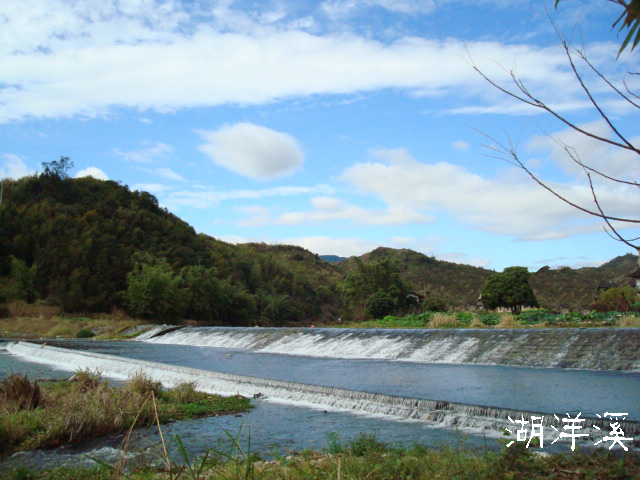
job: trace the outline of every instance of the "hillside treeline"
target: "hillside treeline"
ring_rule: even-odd
[[[133,191],[113,181],[103,181],[90,178],[68,179],[65,170],[45,169],[45,173],[13,181],[5,179],[3,198],[0,208],[0,302],[14,300],[45,303],[62,307],[66,312],[109,312],[114,308],[126,309],[137,316],[151,318],[186,318],[224,324],[246,324],[260,319],[265,323],[285,323],[318,316],[323,305],[331,300],[331,290],[315,288],[304,275],[287,268],[271,256],[260,253],[249,247],[230,245],[194,231],[188,224],[159,206],[156,197],[146,192]]]
[[[430,310],[466,309],[475,307],[483,287],[495,271],[442,261],[413,251],[380,248],[361,256],[330,264],[307,250],[294,246],[257,244],[231,245],[195,231],[191,226],[159,206],[157,199],[147,192],[133,191],[117,182],[83,178],[68,178],[69,159],[62,159],[44,164],[42,173],[17,180],[4,180],[0,206],[0,303],[19,301],[57,306],[69,313],[111,312],[121,308],[136,317],[163,320],[190,319],[209,324],[232,325],[292,325],[317,321],[358,320]],[[529,282],[541,306],[557,311],[589,309],[603,280],[625,285],[625,275],[634,269],[635,257],[627,254],[597,268],[550,270],[547,266],[532,275]]]

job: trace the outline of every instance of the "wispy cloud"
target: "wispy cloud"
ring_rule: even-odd
[[[186,207],[197,208],[209,208],[219,205],[221,202],[231,200],[255,200],[273,197],[282,197],[302,195],[334,194],[335,188],[324,184],[310,187],[296,186],[284,186],[265,189],[259,189],[253,190],[245,189],[222,191],[201,189],[192,191],[188,190],[183,190],[170,193],[163,199],[164,203],[174,208]]]
[[[170,146],[162,142],[157,142],[157,143],[138,149],[127,151],[122,151],[118,149],[114,149],[114,153],[127,161],[143,164],[151,164],[155,160],[165,158],[173,153],[173,148]]]
[[[16,179],[33,174],[35,170],[29,167],[20,156],[11,153],[7,153],[2,156],[3,158],[2,167],[0,167],[0,178],[9,178]]]
[[[523,81],[529,86],[569,105],[580,87],[571,84],[562,53],[558,48],[542,48],[531,45],[449,39],[439,40],[402,36],[389,43],[351,33],[308,32],[298,22],[282,23],[288,14],[273,9],[256,16],[229,8],[230,3],[220,2],[205,13],[185,2],[150,0],[133,4],[106,0],[97,8],[94,3],[32,0],[27,8],[16,8],[14,2],[0,2],[0,17],[5,16],[0,56],[3,67],[0,76],[0,122],[18,121],[30,118],[50,118],[103,115],[117,107],[162,111],[229,104],[263,104],[289,98],[323,94],[351,94],[393,88],[424,95],[443,95],[455,92],[461,103],[470,104],[464,97],[475,97],[478,109],[491,107],[495,99],[489,86],[468,66],[469,55],[488,75],[500,82],[507,78],[502,66],[513,66],[515,60]],[[426,13],[436,2],[367,0],[366,4],[409,14]],[[148,162],[148,152],[141,151],[128,154],[130,161]],[[451,111],[474,112],[457,109],[452,105]]]
[[[390,207],[411,209],[422,212],[442,212],[453,216],[465,223],[488,232],[530,240],[556,239],[600,229],[600,225],[590,217],[579,213],[573,208],[559,201],[545,190],[533,183],[518,170],[512,171],[508,183],[503,179],[489,178],[471,172],[463,167],[444,162],[434,163],[422,163],[413,158],[405,149],[375,151],[381,161],[356,164],[346,170],[340,178],[362,194],[369,194],[386,202]],[[623,186],[617,186],[613,188],[600,190],[600,199],[610,212],[631,217],[640,209],[635,192]],[[550,184],[559,192],[579,204],[590,205],[592,201],[591,191],[586,185],[573,183],[561,184],[557,183]]]
[[[159,176],[166,179],[171,180],[183,182],[187,180],[182,176],[171,169],[164,167],[158,168],[153,171]]]

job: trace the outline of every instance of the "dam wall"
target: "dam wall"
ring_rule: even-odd
[[[121,357],[21,342],[7,344],[7,352],[26,359],[72,370],[83,369],[99,369],[103,375],[124,379],[141,372],[169,387],[185,382],[195,382],[198,389],[211,393],[231,395],[239,394],[245,396],[318,409],[344,411],[378,416],[401,420],[423,421],[433,426],[452,427],[481,431],[491,436],[501,436],[503,429],[508,428],[515,432],[515,425],[510,419],[531,418],[532,414],[542,417],[544,424],[562,429],[561,419],[550,413],[519,410],[435,400],[429,400],[293,382],[230,374]],[[607,418],[586,418],[583,427],[594,435],[607,434],[610,425]],[[640,422],[625,420],[620,423],[626,434],[635,435],[640,434]],[[548,435],[553,433],[552,427],[548,429]]]
[[[431,363],[506,365],[515,366],[625,371],[640,371],[640,328],[496,329],[356,329],[264,328],[220,327],[187,327],[172,329],[159,327],[137,340],[154,343],[226,348],[248,349],[266,353],[354,359],[381,359]]]

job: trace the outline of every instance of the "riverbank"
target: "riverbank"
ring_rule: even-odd
[[[98,374],[85,369],[76,373],[69,381],[30,380],[22,375],[13,374],[0,381],[0,444],[0,459],[18,451],[54,447],[112,433],[124,432],[130,428],[206,416],[234,414],[252,409],[248,399],[240,396],[224,397],[197,391],[194,383],[183,383],[169,390],[162,390],[161,384],[140,373],[129,378],[122,387],[115,387],[100,378]]]
[[[255,455],[240,450],[234,444],[231,452],[211,449],[205,457],[191,458],[185,453],[181,462],[173,462],[166,457],[160,459],[161,466],[137,465],[135,469],[128,469],[126,465],[102,465],[91,468],[60,468],[32,471],[23,467],[15,467],[0,474],[2,480],[32,479],[99,480],[126,478],[133,480],[195,479],[250,479],[255,480],[288,479],[331,479],[352,478],[376,480],[394,480],[399,478],[456,480],[510,480],[516,478],[539,480],[551,478],[571,480],[613,478],[623,480],[640,478],[640,456],[632,453],[612,453],[605,449],[550,455],[527,449],[519,443],[509,448],[503,447],[501,452],[477,452],[446,447],[439,449],[428,448],[418,445],[408,448],[385,444],[376,440],[374,436],[365,434],[344,445],[336,435],[323,451],[305,451],[266,461]]]
[[[131,338],[128,332],[132,331],[138,326],[148,323],[141,320],[108,316],[95,318],[86,317],[59,316],[24,316],[0,319],[0,337],[11,338],[93,338],[105,340],[110,340]]]

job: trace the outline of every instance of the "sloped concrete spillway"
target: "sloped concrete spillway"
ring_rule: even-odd
[[[461,329],[457,330],[441,329],[407,330],[278,328],[187,327],[178,329],[169,329],[165,326],[152,329],[137,339],[145,342],[211,347],[252,349],[260,352],[336,358],[354,358],[385,359],[432,363],[479,364],[626,371],[640,371],[640,329]]]
[[[514,428],[509,419],[529,418],[533,415],[542,416],[545,425],[559,425],[559,420],[552,415],[541,413],[452,402],[420,399],[293,382],[222,373],[206,370],[176,366],[128,358],[28,343],[20,342],[7,345],[8,352],[33,360],[72,369],[99,369],[103,374],[117,378],[126,378],[141,371],[168,387],[188,380],[195,382],[199,389],[209,392],[230,395],[239,394],[250,397],[255,395],[268,400],[321,409],[326,409],[429,422],[435,425],[450,426],[485,431],[490,436],[500,436],[503,428]],[[604,418],[585,418],[584,428],[594,436],[606,434],[609,428],[609,420]],[[640,422],[627,420],[620,423],[626,434],[636,435],[640,433]]]

